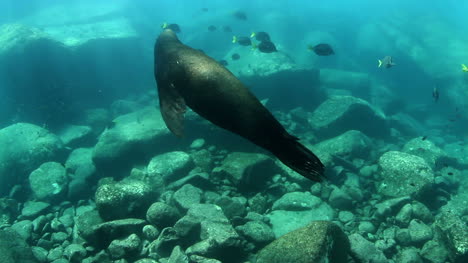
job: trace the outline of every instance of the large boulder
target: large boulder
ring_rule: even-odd
[[[287,234],[269,244],[258,253],[257,259],[257,263],[281,263],[285,262],[306,263],[326,262],[335,263],[346,263],[350,247],[348,239],[346,235],[336,224],[326,221],[316,221],[311,223],[307,226]]]
[[[167,182],[175,181],[189,174],[190,170],[194,168],[194,163],[190,155],[184,152],[180,151],[175,151],[173,152],[169,152],[158,155],[152,158],[148,165],[146,170],[149,177],[161,177]]]
[[[175,138],[166,127],[161,115],[159,111],[152,107],[148,107],[139,111],[120,116],[113,120],[114,126],[102,133],[93,151],[93,160],[98,170],[107,172],[128,169],[134,164],[141,163],[142,159],[147,159],[153,156],[157,153],[168,149],[171,142],[175,142]]]
[[[274,233],[277,238],[287,233],[308,225],[311,221],[328,220],[332,220],[335,216],[335,211],[326,203],[317,197],[305,192],[291,192],[284,195],[274,203],[272,211],[266,215],[270,222]]]
[[[38,262],[34,256],[31,249],[27,243],[13,230],[9,229],[0,230],[0,262],[5,263],[34,263]]]
[[[62,198],[66,193],[69,181],[65,168],[59,163],[55,162],[48,162],[43,164],[37,169],[32,172],[29,176],[29,184],[35,198],[42,201],[56,201]]]
[[[32,124],[22,123],[18,123],[0,130],[0,145],[3,145],[0,149],[0,196],[7,194],[13,185],[22,181],[35,169],[39,167],[42,163],[49,161],[59,161],[63,156],[63,144],[59,138],[45,129]]]
[[[364,100],[350,96],[333,96],[324,102],[313,112],[309,118],[309,124],[310,124],[318,137],[327,138],[337,136],[349,130],[358,130],[369,136],[382,138],[388,136],[390,130],[387,124],[386,118],[384,114]]]
[[[387,197],[394,197],[411,196],[421,198],[430,191],[434,183],[434,174],[430,166],[426,163],[424,159],[420,157],[402,152],[394,151],[388,151],[379,158],[379,165],[382,171],[382,177],[377,184],[378,192]]]
[[[141,181],[127,180],[119,182],[113,182],[100,185],[96,191],[95,197],[96,205],[100,215],[103,219],[108,220],[127,218],[145,218],[147,210],[157,197],[157,193],[145,183]]]
[[[264,154],[252,153],[232,152],[222,161],[221,165],[213,169],[213,178],[220,179],[218,180],[226,179],[234,185],[244,189],[261,188],[268,179],[281,171],[272,158]]]
[[[414,138],[406,143],[403,148],[403,152],[418,156],[422,158],[433,168],[449,165],[457,165],[457,159],[449,156],[446,152],[437,146],[431,141],[428,139],[423,139],[423,137]]]

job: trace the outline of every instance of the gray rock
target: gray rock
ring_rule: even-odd
[[[87,253],[87,251],[82,245],[78,244],[70,244],[65,248],[64,253],[63,255],[71,262],[80,262],[86,257]]]
[[[347,258],[350,248],[348,239],[341,229],[336,225],[330,222],[322,221],[316,221],[303,228],[294,231],[285,235],[269,244],[258,253],[257,259],[257,263],[281,263],[285,262],[306,263],[322,262],[339,263],[343,263],[347,262]]]
[[[413,209],[411,204],[406,204],[398,213],[395,218],[396,222],[401,226],[403,227],[407,227],[410,221],[412,220],[413,216]]]
[[[226,196],[222,196],[216,200],[215,204],[222,208],[223,211],[225,215],[229,218],[237,217],[241,217],[245,215],[246,207],[246,202],[245,198],[241,197],[238,197],[230,198]]]
[[[72,215],[68,214],[65,214],[63,215],[58,218],[59,222],[60,222],[66,227],[72,227],[74,224],[74,217]]]
[[[102,218],[106,220],[109,220],[125,218],[145,218],[146,212],[149,206],[153,203],[157,196],[157,195],[146,183],[139,181],[128,180],[119,182],[100,185],[96,191],[95,198],[97,208]]]
[[[449,248],[452,251],[454,251],[454,257],[461,260],[468,257],[468,226],[465,220],[458,215],[454,213],[450,211],[444,211],[438,214],[436,217],[435,225],[442,230],[443,236],[444,246]]]
[[[60,259],[57,259],[51,262],[52,263],[71,263],[66,259],[62,258],[58,258]]]
[[[420,157],[401,152],[391,151],[382,155],[379,160],[379,164],[382,170],[382,180],[379,181],[378,186],[378,192],[386,196],[391,197],[411,196],[420,197],[428,193],[434,182],[434,174],[430,166]]]
[[[367,235],[368,233],[373,234],[375,233],[376,229],[376,228],[371,222],[367,221],[363,221],[361,222],[360,222],[358,227],[359,233],[363,235]]]
[[[255,212],[261,214],[265,213],[265,212],[269,207],[269,202],[268,197],[264,194],[260,193],[258,193],[247,201],[250,209],[250,211]]]
[[[446,163],[450,163],[452,164],[457,162],[455,158],[451,157],[440,148],[435,145],[431,140],[425,139],[427,140],[422,140],[420,136],[409,141],[405,144],[402,151],[423,158],[426,162],[428,164],[433,168],[440,167]]]
[[[171,182],[179,179],[187,175],[190,170],[194,168],[194,164],[192,159],[190,155],[184,152],[180,151],[176,151],[174,152],[170,152],[158,155],[152,158],[147,167],[147,172],[148,176],[159,176],[163,178],[166,182]]]
[[[92,131],[91,127],[87,126],[70,125],[66,125],[58,134],[58,135],[64,144],[65,145],[72,148],[76,147],[80,145],[86,144],[90,142],[92,138]]]
[[[203,138],[199,138],[195,140],[191,143],[190,148],[193,149],[198,149],[202,148],[205,144],[205,140]]]
[[[274,240],[275,236],[271,228],[266,224],[260,221],[250,221],[245,224],[241,226],[236,227],[236,230],[242,234],[248,240],[260,246],[268,243]]]
[[[349,240],[351,245],[351,250],[354,256],[363,263],[387,263],[388,261],[383,252],[375,247],[375,245],[358,234],[353,234],[349,236]]]
[[[38,262],[42,263],[46,263],[47,261],[47,257],[48,251],[41,247],[35,246],[31,248],[34,256],[37,260]]]
[[[262,188],[263,184],[269,180],[272,175],[280,173],[280,169],[270,157],[264,154],[234,152],[228,155],[222,162],[221,166],[214,168],[212,174],[213,178],[226,179],[237,187],[244,188]]]
[[[0,196],[7,195],[13,185],[21,182],[35,169],[44,162],[59,160],[63,154],[63,144],[57,136],[42,128],[31,124],[23,123],[17,123],[0,130],[0,145],[5,145],[0,150],[0,183]]]
[[[322,203],[321,199],[317,197],[312,195],[308,192],[290,192],[292,193],[287,193],[273,203],[272,210],[280,210],[297,211],[301,211],[315,209],[319,207]]]
[[[314,148],[322,154],[326,154],[340,157],[344,158],[348,158],[351,156],[354,158],[367,158],[371,152],[372,147],[372,143],[370,139],[363,133],[359,131],[355,130],[349,130],[338,136],[321,142],[315,145]]]
[[[322,201],[322,204],[314,209],[303,211],[296,211],[276,210],[271,212],[266,215],[270,222],[274,233],[277,238],[287,233],[297,229],[308,225],[312,221],[324,220],[329,221],[335,219],[335,211],[326,203]]]
[[[61,258],[63,255],[63,251],[64,251],[61,245],[50,250],[47,256],[47,260],[50,262],[54,261]]]
[[[414,218],[419,219],[425,223],[427,223],[428,224],[433,222],[434,221],[434,217],[432,214],[432,213],[427,206],[417,201],[413,201],[412,204]]]
[[[33,227],[32,221],[28,220],[24,220],[17,222],[11,226],[11,229],[15,231],[18,233],[20,237],[24,239],[26,241],[30,241],[32,233]]]
[[[158,229],[152,225],[145,225],[142,230],[143,235],[145,239],[151,241],[157,239],[157,238],[160,233]]]
[[[153,107],[147,107],[142,110],[117,117],[112,121],[115,125],[111,128],[104,131],[99,138],[93,152],[93,160],[98,170],[106,171],[107,172],[120,170],[124,168],[130,167],[141,160],[141,156],[154,156],[156,152],[160,152],[169,147],[175,140],[166,127],[159,111]],[[138,152],[138,158],[135,158],[135,152]]]
[[[175,227],[176,229],[180,228],[179,223],[181,221],[190,222],[190,224],[185,224],[190,228],[197,224],[199,225],[199,240],[204,240],[188,248],[186,252],[189,256],[194,254],[210,258],[215,258],[223,261],[232,253],[241,253],[241,238],[234,229],[220,207],[212,204],[197,204],[199,205],[194,205],[188,210],[187,215],[178,222]]]
[[[409,224],[408,228],[411,239],[412,242],[416,244],[421,244],[427,241],[432,239],[434,235],[432,230],[431,227],[425,224],[421,221],[417,219],[413,219]]]
[[[93,148],[77,148],[72,151],[68,157],[65,163],[65,169],[72,174],[74,178],[80,178],[85,179],[95,174],[96,170],[95,166],[92,160],[92,156]]]
[[[424,245],[422,249],[421,250],[420,255],[429,262],[434,263],[445,262],[448,258],[449,253],[446,247],[438,242],[434,240],[431,240],[424,244]]]
[[[159,262],[155,260],[150,258],[142,258],[144,259],[140,259],[136,261],[134,262],[136,263],[157,263]]]
[[[95,227],[103,222],[103,220],[100,216],[98,210],[93,210],[80,213],[77,217],[75,227],[76,234],[87,241],[91,244],[99,243],[99,239],[95,233]]]
[[[210,173],[212,171],[213,167],[213,157],[211,152],[206,149],[202,149],[195,152],[191,153],[191,156],[197,168],[201,169],[202,172]]]
[[[180,216],[177,210],[171,206],[161,202],[154,202],[149,208],[146,214],[147,221],[161,229],[169,226],[173,226],[178,219],[180,219]]]
[[[187,256],[184,252],[180,247],[181,246],[175,246],[167,262],[168,263],[189,263],[189,260]]]
[[[358,130],[369,136],[384,137],[389,135],[389,128],[384,114],[369,104],[368,102],[361,99],[349,96],[333,96],[321,104],[312,114],[309,119],[309,123],[313,128],[318,136],[322,138],[331,138],[350,130]]]
[[[126,257],[132,257],[138,254],[140,250],[141,245],[141,241],[139,237],[135,234],[131,234],[131,235],[124,239],[120,240],[116,240],[112,241],[108,248],[109,253],[113,259],[120,259]]]
[[[150,243],[149,248],[150,254],[154,253],[161,257],[169,257],[172,252],[173,248],[181,243],[181,237],[177,231],[175,227],[174,228],[170,227],[166,227],[168,228],[163,229],[157,239]]]
[[[98,244],[93,244],[100,247],[105,246],[110,242],[115,239],[121,239],[127,236],[132,234],[136,234],[140,235],[143,227],[146,223],[146,221],[141,219],[135,219],[130,218],[126,219],[123,219],[105,222],[92,227],[92,234],[94,237],[93,241],[98,242]]]
[[[33,254],[31,249],[28,245],[15,231],[8,229],[0,230],[0,262],[5,263],[33,263],[37,262],[37,261]]]
[[[69,235],[67,233],[63,232],[54,232],[56,233],[52,233],[51,240],[53,244],[61,244],[66,240],[67,240]]]
[[[338,219],[343,223],[347,223],[353,221],[355,218],[354,214],[352,212],[346,211],[340,211],[338,215]],[[363,223],[362,221],[361,223]]]
[[[214,259],[207,258],[197,255],[191,255],[189,259],[195,263],[222,263],[221,261]]]
[[[63,197],[67,189],[69,183],[65,168],[61,164],[54,162],[48,162],[43,164],[29,175],[29,184],[33,193],[35,198],[39,200],[50,201],[55,201]]]
[[[400,208],[411,200],[409,197],[401,197],[399,198],[395,198],[389,199],[375,205],[376,210],[375,212],[375,216],[382,218],[383,217],[387,217],[391,215],[400,209]]]
[[[183,211],[186,211],[192,206],[200,203],[201,201],[203,191],[200,189],[189,184],[188,184],[186,185],[185,185],[174,193],[173,197],[173,201],[176,206],[177,207]]]
[[[50,204],[49,203],[41,202],[29,201],[25,203],[23,208],[21,212],[22,216],[26,218],[34,218],[40,215],[45,213],[50,206]]]
[[[345,209],[349,210],[349,209],[353,208],[353,198],[348,194],[340,188],[336,187],[334,187],[334,188],[330,195],[329,200],[329,204],[333,207],[340,209]]]
[[[403,246],[407,246],[411,244],[412,240],[408,229],[399,229],[396,231],[396,235],[395,238],[398,243]]]
[[[403,249],[396,257],[396,261],[399,263],[423,263],[423,261],[419,254],[419,252],[417,249],[413,248],[405,248],[407,249]]]

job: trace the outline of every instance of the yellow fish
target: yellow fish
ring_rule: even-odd
[[[465,64],[461,64],[462,68],[463,73],[464,72],[468,72],[468,68]]]

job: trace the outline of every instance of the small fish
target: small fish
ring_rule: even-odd
[[[170,29],[176,33],[180,33],[181,31],[180,26],[177,24],[169,24],[165,22],[161,27],[164,29]]]
[[[230,32],[232,32],[232,30],[230,26],[223,26],[223,30],[222,28],[223,32],[229,33]]]
[[[247,46],[252,45],[251,39],[248,37],[239,37],[233,36],[232,44],[233,43],[237,43],[243,46]]]
[[[231,56],[232,60],[236,60],[240,59],[240,55],[237,53],[235,53]]]
[[[468,68],[465,64],[461,64],[462,70],[464,72],[468,72]]]
[[[265,32],[254,32],[249,36],[252,38],[256,37],[254,38],[258,41],[264,42],[262,41],[271,41],[269,34]]]
[[[335,54],[331,46],[328,44],[320,43],[322,44],[319,44],[314,46],[310,45],[308,47],[309,50],[314,51],[317,55],[322,56],[327,56]]]
[[[438,87],[434,87],[432,92],[432,96],[435,102],[437,102],[439,99],[439,92],[437,88]]]
[[[453,175],[453,172],[448,172],[447,175]]]
[[[263,53],[270,53],[277,52],[276,46],[275,46],[273,42],[269,41],[263,41],[259,43],[261,44],[256,45],[256,49],[257,47],[259,51]]]
[[[204,12],[208,12],[208,8],[205,7],[205,8],[200,9]]]
[[[223,59],[224,60],[220,60],[218,61],[221,65],[225,66],[228,66],[228,62],[227,61]]]
[[[378,66],[379,68],[383,66],[383,67],[388,68],[392,68],[390,67],[397,65],[393,62],[393,58],[390,56],[385,56],[384,58],[380,60],[379,58],[378,63],[379,63]]]
[[[217,26],[211,25],[208,27],[208,30],[211,32],[216,31],[217,28],[215,27]]]
[[[246,21],[244,20],[247,20],[247,14],[246,16],[245,12],[239,11],[237,11],[233,13],[233,16],[237,19]]]
[[[427,136],[424,136],[420,139],[423,141],[425,141],[427,138]]]

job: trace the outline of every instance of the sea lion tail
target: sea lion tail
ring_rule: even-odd
[[[311,151],[299,142],[297,137],[289,135],[285,142],[282,146],[279,153],[276,155],[280,161],[298,173],[307,178],[311,180],[319,182],[324,179],[324,166],[318,157]]]

